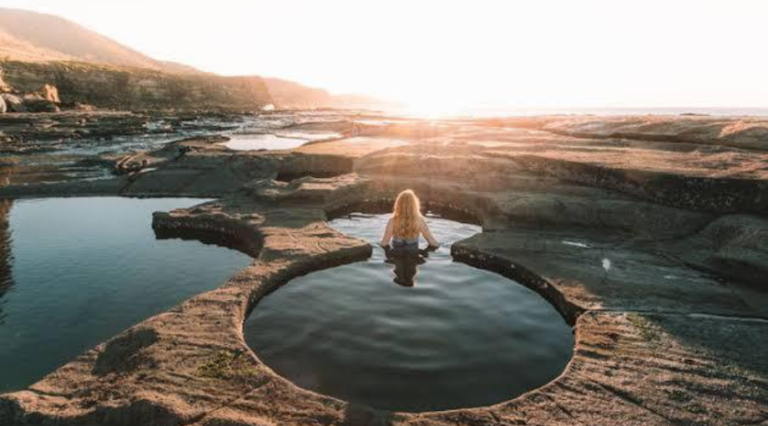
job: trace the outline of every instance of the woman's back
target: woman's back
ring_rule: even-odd
[[[391,240],[393,248],[418,248],[419,238],[422,234],[432,247],[439,245],[432,235],[420,211],[420,202],[412,190],[407,190],[400,193],[396,199],[392,218],[388,222],[381,244],[383,246],[389,245]]]
[[[393,223],[393,234],[391,240],[391,244],[393,248],[414,248],[414,249],[418,248],[419,238],[422,233],[420,227],[417,234],[408,236],[404,235],[396,235],[397,228]],[[393,222],[394,218],[389,221]]]

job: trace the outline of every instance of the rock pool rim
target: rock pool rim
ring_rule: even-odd
[[[168,212],[154,212],[152,226],[157,238],[195,239],[205,243],[218,245],[242,252],[258,260],[265,243],[263,235],[258,231],[253,231],[231,219],[219,220],[207,217],[172,218]],[[484,252],[458,242],[451,244],[451,256],[454,261],[498,274],[532,290],[549,302],[563,318],[568,325],[573,327],[577,319],[585,310],[569,301],[565,296],[543,278],[524,266],[501,258],[491,253]],[[267,292],[257,297],[251,297],[245,312],[244,322],[261,299],[286,284],[293,279],[310,273],[348,264],[367,260],[372,254],[373,246],[369,243],[367,253],[346,258],[322,261],[318,265],[313,261],[291,270]],[[384,195],[332,206],[327,206],[324,210],[326,216],[325,225],[329,227],[328,222],[354,213],[375,214],[386,214],[391,212],[394,197]],[[482,213],[462,207],[441,202],[435,198],[423,199],[423,209],[439,214],[441,218],[483,227],[481,233],[485,231]]]
[[[472,267],[493,272],[528,288],[535,292],[553,306],[569,326],[573,327],[579,317],[585,310],[571,302],[559,291],[542,277],[520,264],[508,261],[491,253],[483,252],[457,241],[451,245],[451,256],[453,261],[462,263]],[[422,206],[424,210],[439,214],[441,218],[463,223],[481,226],[481,233],[485,232],[485,223],[484,216],[481,211],[476,211],[471,208],[441,202],[435,197],[422,199]],[[391,213],[394,197],[381,196],[336,206],[326,210],[327,221],[347,216],[354,213],[373,214],[384,214]]]
[[[568,301],[563,294],[541,277],[521,265],[512,263],[492,253],[485,253],[464,245],[457,241],[451,245],[451,257],[453,261],[475,268],[491,272],[512,281],[511,285],[521,285],[531,290],[551,305],[573,332],[576,321],[585,310]],[[361,406],[383,413],[400,413],[417,414],[458,412],[500,406],[551,386],[569,372],[576,353],[576,346],[572,348],[568,361],[558,375],[542,385],[528,390],[519,395],[490,404],[462,406],[452,408],[432,410],[391,410],[349,401],[345,399],[302,387],[289,378],[276,371],[257,354],[255,350],[246,344],[252,356],[273,372],[276,376],[302,391],[338,400],[348,404]],[[329,226],[329,222],[356,213],[376,215],[391,213],[391,208],[394,198],[383,197],[367,199],[326,209],[326,226],[342,234],[353,237]],[[348,264],[367,261],[374,254],[372,249],[365,257],[325,265],[319,268],[306,268],[291,274],[278,282],[267,291],[256,298],[251,298],[241,325],[241,335],[245,340],[244,331],[245,323],[261,300],[277,291],[297,278]],[[482,226],[481,218],[472,212],[430,200],[422,203],[423,209],[429,212],[439,214],[441,218],[457,222]]]
[[[214,244],[240,251],[258,260],[265,243],[263,235],[258,230],[254,231],[232,219],[217,220],[209,217],[174,218],[167,212],[154,212],[152,226],[158,238],[198,239],[202,242]],[[559,291],[542,277],[522,265],[501,258],[492,253],[482,252],[459,241],[451,245],[451,255],[453,260],[480,269],[491,271],[516,282],[534,291],[550,303],[564,319],[569,326],[574,326],[577,319],[585,310],[571,302]],[[459,222],[481,226],[485,232],[485,217],[489,214],[483,208],[476,205],[461,206],[451,203],[446,203],[441,200],[446,195],[428,193],[422,200],[423,209],[439,214],[443,218]],[[325,224],[332,220],[358,212],[366,214],[386,214],[391,212],[395,194],[382,193],[379,195],[326,206],[322,209],[326,215]],[[293,279],[313,272],[360,261],[367,260],[372,254],[373,247],[369,242],[367,253],[354,255],[328,261],[312,261],[299,267],[294,268],[269,291],[257,297],[251,297],[246,310],[246,319],[260,299],[271,293]]]
[[[180,223],[176,220],[170,220],[167,212],[153,212],[152,228],[158,240],[170,239],[195,240],[205,244],[214,245],[235,250],[249,256],[254,259],[258,258],[264,244],[263,235],[249,231],[247,227],[234,224],[212,224],[207,220],[200,221],[193,218],[189,219],[184,223]]]
[[[521,265],[515,264],[492,253],[481,251],[459,241],[451,245],[451,255],[454,261],[498,274],[532,290],[551,304],[569,326],[573,327],[584,309],[568,301],[565,296],[543,278]],[[203,236],[207,238],[216,238],[218,243],[234,249],[238,249],[234,244],[257,241],[252,247],[259,249],[248,253],[258,262],[263,258],[261,249],[269,248],[261,229],[250,229],[231,217],[192,216],[184,218],[176,217],[166,212],[155,212],[153,219],[153,227],[158,224],[157,228],[171,228],[175,238]],[[263,291],[254,289],[248,298],[240,318],[239,337],[244,340],[244,323],[262,299],[297,278],[315,272],[370,259],[374,247],[366,242],[367,249],[348,251],[337,256],[319,258],[315,257],[297,263],[271,277]],[[354,197],[346,202],[328,204],[318,207],[326,216],[321,222],[328,230],[350,238],[355,238],[329,227],[328,221],[357,212],[368,214],[383,214],[390,213],[395,194],[388,191],[374,190],[370,197]],[[493,213],[481,206],[468,203],[463,206],[444,201],[451,198],[448,194],[426,192],[422,198],[424,208],[450,220],[483,226],[484,219]],[[406,413],[438,413],[477,409],[500,405],[548,387],[567,374],[574,359],[575,350],[563,371],[549,382],[508,400],[489,405],[470,407],[458,407],[445,410],[419,411],[395,411]],[[348,401],[300,387],[271,368],[249,346],[245,345],[251,357],[270,370],[275,377],[302,391],[354,405]],[[380,412],[390,412],[379,408],[361,405]]]

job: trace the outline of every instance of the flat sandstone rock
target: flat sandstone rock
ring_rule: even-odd
[[[162,235],[215,241],[252,255],[254,262],[214,290],[196,296],[115,336],[71,361],[26,390],[0,395],[0,425],[114,425],[441,425],[756,425],[768,421],[768,289],[765,285],[768,197],[768,121],[756,118],[690,117],[538,117],[431,121],[354,115],[278,117],[295,131],[342,132],[343,138],[312,143],[290,151],[231,152],[207,137],[184,138],[143,151],[73,158],[120,174],[108,179],[22,184],[39,160],[52,161],[40,151],[60,152],[80,138],[66,139],[77,131],[116,133],[122,120],[131,132],[154,122],[152,115],[115,114],[58,114],[32,119],[5,113],[0,145],[15,156],[0,168],[5,184],[0,197],[94,194],[209,196],[216,200],[187,209],[154,213],[153,228]],[[243,343],[242,322],[259,299],[299,275],[369,257],[371,245],[329,228],[328,217],[353,211],[387,212],[396,193],[413,187],[429,210],[482,223],[484,232],[453,245],[453,259],[511,277],[549,300],[575,330],[575,356],[559,378],[516,399],[491,406],[430,413],[389,413],[302,390],[274,373]],[[236,116],[190,120],[214,130],[246,118]],[[166,119],[172,130],[187,118]]]

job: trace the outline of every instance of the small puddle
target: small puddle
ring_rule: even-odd
[[[263,150],[284,150],[296,148],[310,142],[337,138],[343,136],[337,133],[287,132],[277,132],[273,134],[269,134],[231,135],[231,140],[223,143],[227,148],[240,151]]]
[[[277,136],[273,134],[255,134],[246,136],[232,136],[230,140],[221,144],[232,150],[242,151],[263,150],[283,150],[292,149],[300,146],[309,141],[304,139]]]
[[[339,133],[331,132],[311,132],[289,131],[276,133],[279,136],[285,138],[295,138],[304,139],[308,141],[316,141],[334,139],[343,137],[343,135]]]
[[[192,206],[205,201],[200,199],[139,199],[104,197],[100,198],[56,198],[13,201],[0,199],[0,393],[27,387],[83,352],[142,320],[173,307],[187,298],[216,287],[238,270],[249,265],[251,258],[239,252],[194,241],[157,240],[151,226],[152,212]]]
[[[481,227],[430,216],[428,220],[431,229],[443,246],[436,251],[408,257],[390,257],[376,245],[369,260],[315,272],[295,279],[257,303],[244,328],[246,341],[259,357],[277,372],[301,387],[349,401],[393,411],[424,411],[488,405],[513,398],[549,382],[561,373],[572,355],[574,340],[571,329],[556,310],[538,294],[502,276],[452,261],[449,244],[481,232]],[[329,223],[337,230],[376,243],[383,232],[388,216],[355,214]]]

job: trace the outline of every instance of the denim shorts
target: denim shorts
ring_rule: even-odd
[[[419,241],[417,240],[409,241],[407,240],[393,239],[391,243],[392,248],[398,250],[418,250],[419,246]]]

